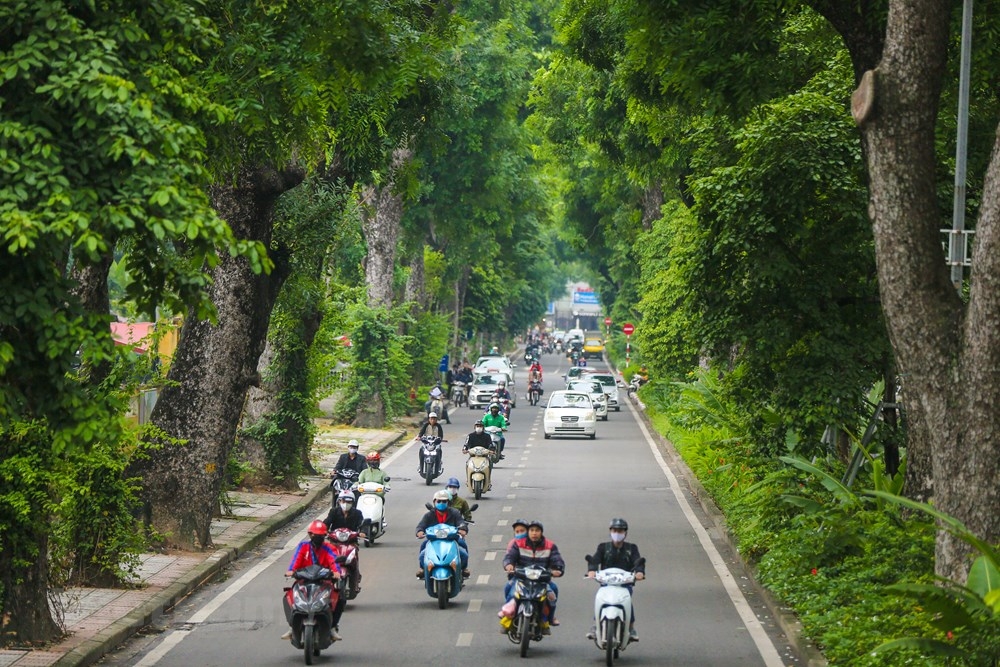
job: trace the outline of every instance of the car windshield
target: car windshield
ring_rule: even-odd
[[[572,382],[568,388],[574,391],[578,391],[592,393],[603,393],[603,386],[598,382]]]
[[[587,339],[585,343],[586,346],[601,346],[603,342],[599,339]]]
[[[506,381],[506,376],[502,375],[481,375],[475,379],[474,384],[479,385],[493,385],[497,384],[501,381]]]
[[[603,385],[608,386],[613,386],[616,384],[613,376],[608,374],[609,375],[594,375],[592,376],[594,380],[599,382]]]
[[[587,394],[573,393],[566,393],[558,394],[552,395],[548,403],[548,407],[553,408],[578,408],[583,409],[592,407],[590,398]]]

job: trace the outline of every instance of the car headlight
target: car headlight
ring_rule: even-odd
[[[595,420],[596,416],[594,411],[589,411],[585,416],[585,420]]]

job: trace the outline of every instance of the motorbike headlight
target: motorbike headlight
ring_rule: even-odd
[[[534,569],[528,569],[525,574],[526,578],[530,580],[535,581],[539,579],[542,573],[540,570]]]
[[[439,539],[446,539],[448,536],[449,532],[445,529],[440,529],[435,532],[435,537]]]

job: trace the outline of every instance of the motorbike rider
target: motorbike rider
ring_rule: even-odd
[[[635,573],[636,580],[641,580],[645,578],[644,563],[640,561],[640,555],[637,545],[625,541],[628,529],[627,521],[622,518],[613,518],[609,525],[611,541],[599,543],[594,554],[588,558],[589,567],[586,576],[593,579],[596,571],[608,568],[618,568]],[[629,629],[630,641],[638,641],[638,634],[634,627],[635,611],[633,585],[629,585],[625,587],[633,597],[631,623]],[[593,639],[596,633],[596,627],[592,627],[587,638]]]
[[[537,380],[541,383],[543,369],[538,357],[535,357],[531,365],[528,370],[529,378],[536,379],[533,374],[537,372]]]
[[[366,459],[358,455],[359,443],[355,438],[349,441],[347,448],[347,453],[341,454],[334,468],[332,476],[335,481],[342,471],[351,470],[360,474],[367,466]]]
[[[539,520],[533,520],[528,523],[526,536],[514,540],[513,544],[509,547],[503,560],[504,569],[510,574],[517,567],[524,567],[530,565],[539,565],[549,570],[554,578],[562,577],[565,567],[565,563],[556,544],[544,537],[544,526]],[[550,634],[549,625],[558,626],[559,622],[555,619],[556,604],[558,597],[558,588],[553,581],[547,585],[556,598],[549,603],[547,618],[543,612],[543,634]],[[511,577],[505,587],[505,600],[510,601],[513,595],[514,581]],[[545,620],[548,625],[544,625]]]
[[[389,480],[389,476],[380,468],[381,454],[377,451],[371,451],[366,456],[367,468],[360,473],[358,480],[359,484],[370,482],[374,482],[385,485]],[[384,491],[379,495],[384,498]]]
[[[460,539],[458,543],[463,577],[470,577],[468,566],[468,552],[467,547],[463,547],[464,539],[468,530],[468,526],[459,510],[449,507],[451,496],[446,490],[440,490],[434,493],[432,509],[425,513],[417,525],[415,530],[417,539],[424,539],[420,546],[419,559],[420,568],[417,572],[417,578],[424,578],[424,552],[428,541],[425,536],[426,529],[437,524],[447,524],[457,528]]]
[[[505,416],[501,414],[499,403],[492,403],[489,407],[489,413],[484,416],[481,421],[484,427],[500,427],[504,433],[509,426],[509,422]],[[501,432],[499,459],[505,458],[503,452],[505,444],[505,438]]]
[[[425,403],[425,412],[429,415],[432,410],[433,403],[440,400],[442,409],[443,416],[446,422],[450,424],[450,418],[444,403],[446,397],[441,387],[440,382],[439,382],[429,391],[429,398]]]
[[[517,517],[511,524],[513,531],[513,537],[508,543],[507,550],[509,550],[516,540],[523,538],[527,536],[527,531],[528,521]]]
[[[436,412],[430,412],[426,420],[418,433],[417,438],[427,435],[444,439],[443,427],[438,423],[438,416]],[[440,469],[442,457],[442,452],[440,446],[436,453],[436,469]],[[423,461],[421,448],[417,447],[418,461],[418,474]]]
[[[478,419],[475,423],[473,432],[468,435],[462,450],[462,454],[467,454],[470,449],[477,447],[483,447],[491,451],[496,451],[491,436],[485,432],[484,422]],[[490,468],[492,471],[493,463],[492,458],[490,458]]]
[[[308,539],[302,540],[297,546],[285,575],[287,577],[292,577],[296,571],[313,564],[329,569],[333,574],[333,579],[339,579],[342,571],[336,560],[336,556],[331,546],[326,543],[327,527],[323,521],[315,520],[307,527]],[[338,598],[337,604],[332,606],[331,641],[338,641],[342,639],[339,633],[339,621],[346,604],[346,599]],[[286,617],[290,617],[292,592],[289,588],[282,600],[285,607]],[[292,638],[292,630],[288,629],[280,638],[284,640]]]
[[[472,512],[468,501],[459,496],[460,484],[459,480],[455,477],[450,477],[447,483],[446,490],[450,496],[449,506],[460,511],[463,517],[466,522],[472,521]]]
[[[345,528],[357,532],[361,530],[364,520],[363,513],[354,507],[355,499],[354,494],[350,491],[342,491],[338,496],[336,506],[328,514],[326,518],[323,522],[328,528],[328,532],[338,528]]]

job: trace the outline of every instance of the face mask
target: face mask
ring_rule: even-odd
[[[312,535],[310,539],[314,547],[318,547],[322,546],[325,538],[321,535]]]
[[[443,502],[439,502],[435,504],[436,509],[442,511],[446,509],[447,509],[447,503]]]
[[[476,427],[475,430],[476,433],[483,433],[484,429],[483,427]]]
[[[619,532],[611,532],[610,535],[612,542],[618,543],[624,541],[625,537],[625,533]]]
[[[352,507],[351,503],[344,502],[340,502],[339,504],[342,510],[346,512],[347,511]]]
[[[348,453],[352,456],[356,455],[358,453],[358,449],[349,448],[348,451]]]
[[[458,488],[449,487],[448,486],[447,491],[453,500],[455,498],[458,492]]]
[[[518,532],[514,534],[515,539],[519,539],[523,538],[527,536],[527,532]]]

